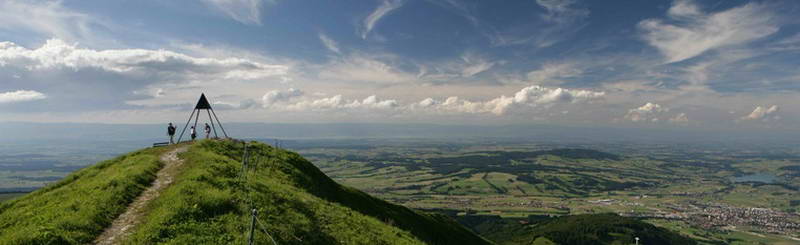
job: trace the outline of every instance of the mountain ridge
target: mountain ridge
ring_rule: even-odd
[[[174,183],[165,189],[162,195],[146,206],[142,223],[133,228],[130,236],[121,244],[186,243],[242,243],[246,241],[251,219],[251,209],[256,209],[259,223],[264,223],[256,233],[256,244],[271,244],[267,238],[271,237],[282,244],[492,244],[444,215],[424,213],[386,202],[349,187],[339,185],[298,154],[255,142],[247,142],[249,168],[242,168],[245,143],[237,140],[204,140],[191,144],[188,151],[179,155],[185,162],[176,173]],[[145,149],[121,156],[75,172],[63,180],[12,201],[0,204],[0,237],[4,238],[0,244],[80,244],[92,242],[155,178],[155,172],[163,166],[157,157],[177,146]]]

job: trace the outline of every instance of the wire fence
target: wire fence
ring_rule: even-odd
[[[243,142],[244,146],[242,161],[242,169],[239,175],[239,179],[247,189],[246,191],[246,195],[248,210],[251,210],[251,216],[248,240],[248,245],[253,245],[256,237],[255,231],[261,231],[267,236],[273,245],[277,245],[278,244],[268,231],[264,224],[258,216],[258,209],[256,209],[252,194],[253,195],[254,191],[248,181],[248,172],[254,172],[258,170],[259,165],[263,165],[263,160],[261,152],[253,153],[256,149],[250,150],[247,142]],[[272,148],[273,152],[277,153],[277,140],[276,145]],[[256,226],[258,226],[259,230],[255,230]],[[274,157],[269,158],[274,161]]]

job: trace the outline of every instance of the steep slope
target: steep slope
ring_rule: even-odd
[[[271,238],[279,244],[487,244],[490,243],[442,215],[423,213],[377,199],[357,190],[337,184],[298,154],[253,142],[248,142],[249,168],[243,169],[244,142],[231,140],[217,141],[206,140],[192,144],[185,153],[178,155],[184,161],[174,172],[172,184],[162,190],[158,197],[147,203],[136,219],[141,220],[123,240],[122,244],[151,244],[158,243],[181,244],[246,244],[252,221],[251,210],[256,209],[255,244],[272,244]],[[157,157],[175,147],[144,150],[116,158],[82,170],[53,185],[13,201],[0,205],[0,244],[83,244],[93,241],[156,178],[156,173],[163,165]]]
[[[73,173],[58,182],[11,201],[0,204],[0,244],[82,244],[90,242],[98,235],[155,179],[157,170],[162,166],[157,157],[171,147],[138,151],[96,164]]]

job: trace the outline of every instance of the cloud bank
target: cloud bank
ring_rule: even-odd
[[[427,98],[415,104],[414,107],[429,110],[447,112],[472,113],[489,113],[497,115],[503,115],[507,113],[512,109],[516,107],[542,107],[556,104],[573,103],[580,103],[601,98],[606,94],[603,92],[597,92],[585,90],[573,90],[561,88],[549,88],[536,85],[526,87],[515,93],[513,97],[501,96],[497,98],[486,101],[472,101],[459,98],[455,96],[449,97],[443,101],[431,98]]]

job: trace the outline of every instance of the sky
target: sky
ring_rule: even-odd
[[[513,0],[501,1],[443,0],[382,0],[300,1],[273,0],[129,1],[27,1],[5,0],[0,2],[0,122],[160,123],[185,121],[200,93],[206,93],[222,121],[280,123],[419,123],[497,125],[515,124],[594,125],[640,128],[669,128],[758,130],[800,130],[800,18],[800,1],[689,0],[648,1]]]

